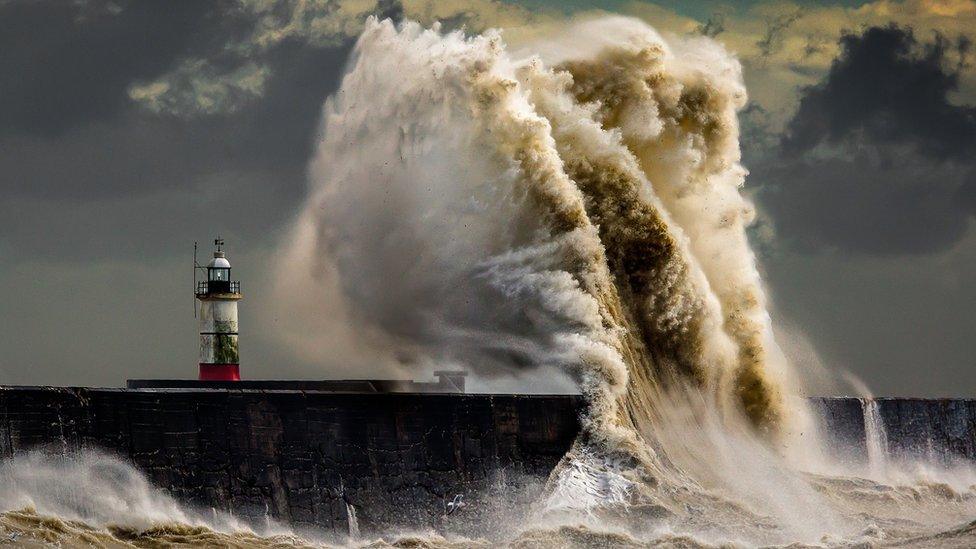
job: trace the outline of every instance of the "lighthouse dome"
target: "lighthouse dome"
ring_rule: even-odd
[[[232,266],[229,262],[224,256],[223,252],[215,252],[214,257],[208,265],[209,268],[229,268]]]

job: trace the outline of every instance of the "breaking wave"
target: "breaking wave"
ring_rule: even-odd
[[[296,238],[283,287],[294,287],[294,272],[333,281],[356,322],[376,338],[431,361],[460,363],[487,375],[544,367],[568,368],[589,402],[581,437],[553,478],[552,507],[589,507],[602,498],[574,497],[563,487],[593,469],[620,477],[608,498],[658,507],[674,515],[712,498],[713,488],[741,489],[758,502],[769,499],[716,469],[715,458],[731,448],[775,470],[780,462],[769,446],[791,451],[813,437],[797,438],[808,422],[775,342],[755,261],[745,231],[754,211],[739,191],[747,171],[739,164],[737,112],[746,102],[739,64],[717,44],[705,39],[665,42],[654,30],[632,19],[608,18],[579,25],[537,49],[550,53],[517,59],[508,53],[498,33],[473,36],[371,20],[361,37],[340,91],[325,105],[323,142],[312,168],[314,188]],[[812,489],[796,484],[799,498],[815,497]]]
[[[796,378],[776,344],[765,293],[746,232],[755,210],[740,192],[748,171],[740,164],[738,112],[747,101],[739,61],[708,38],[664,37],[637,19],[608,17],[584,22],[509,49],[496,31],[474,36],[370,19],[356,46],[340,89],[324,106],[322,140],[311,168],[311,191],[279,274],[284,301],[293,287],[320,287],[319,299],[288,304],[300,318],[339,317],[361,347],[386,348],[400,365],[459,364],[484,376],[513,375],[539,368],[569,371],[589,403],[578,441],[553,473],[536,522],[551,530],[567,525],[606,528],[638,540],[658,539],[662,531],[708,543],[778,544],[870,539],[878,513],[895,521],[937,507],[944,526],[965,522],[974,512],[966,488],[948,503],[927,493],[908,506],[897,487],[846,478],[852,470],[826,454]],[[890,495],[881,511],[874,489]]]
[[[213,510],[191,510],[151,484],[145,475],[127,463],[113,456],[94,451],[57,453],[38,450],[0,461],[0,544],[11,542],[19,546],[81,546],[112,547],[193,545],[200,546],[275,547],[305,546],[310,543],[296,536],[287,528],[268,521],[260,526],[251,525],[226,513]]]

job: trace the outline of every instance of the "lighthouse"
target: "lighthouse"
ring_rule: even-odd
[[[206,280],[198,282],[195,289],[196,298],[199,302],[199,332],[200,338],[199,379],[203,381],[240,381],[238,339],[238,302],[242,297],[240,282],[231,280],[231,265],[222,249],[224,243],[222,239],[218,238],[214,240],[215,248],[212,259],[206,266]]]

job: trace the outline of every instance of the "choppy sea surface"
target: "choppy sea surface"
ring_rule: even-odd
[[[824,515],[803,517],[820,536],[795,534],[791,524],[781,524],[773,517],[743,512],[739,504],[716,498],[710,508],[681,514],[663,513],[657,507],[608,501],[606,494],[586,487],[580,489],[598,495],[603,503],[585,509],[545,508],[538,501],[489,517],[482,510],[461,508],[468,530],[458,524],[457,531],[401,531],[358,534],[356,525],[349,524],[350,536],[295,529],[267,518],[254,524],[235,517],[227,511],[191,509],[152,485],[142,473],[123,460],[104,453],[91,451],[63,454],[35,452],[0,461],[0,510],[0,545],[23,547],[190,547],[455,548],[480,547],[545,548],[661,547],[678,548],[787,547],[920,547],[953,548],[976,547],[976,487],[959,484],[970,478],[956,470],[897,472],[912,481],[894,484],[853,477],[805,475],[805,482],[825,498]],[[477,528],[481,516],[488,527]],[[889,474],[894,475],[896,467],[888,463]]]
[[[172,523],[155,525],[144,529],[114,525],[102,527],[40,514],[30,508],[0,513],[0,545],[23,547],[93,547],[116,548],[204,547],[355,548],[405,548],[458,549],[474,547],[545,548],[670,548],[681,549],[751,547],[755,545],[731,542],[708,543],[689,535],[666,534],[642,539],[625,533],[604,531],[590,527],[566,525],[555,528],[528,529],[505,540],[475,539],[419,533],[353,540],[342,543],[326,543],[288,534],[261,536],[249,531],[233,532],[219,532],[207,527]],[[795,543],[764,546],[790,548],[823,547],[827,548],[856,547],[903,547],[959,549],[976,547],[976,521],[943,530],[922,533],[893,529],[887,532],[879,528],[866,532],[860,539],[812,544]],[[924,525],[914,525],[918,531],[925,531]]]

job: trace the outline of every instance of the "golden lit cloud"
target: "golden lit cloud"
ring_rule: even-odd
[[[203,59],[192,59],[154,81],[138,83],[130,88],[130,98],[158,111],[216,112],[236,109],[249,98],[259,96],[271,71],[260,65],[260,55],[287,40],[296,40],[318,47],[338,46],[356,38],[368,16],[402,12],[402,16],[428,26],[440,21],[446,28],[463,28],[470,32],[481,32],[489,28],[502,28],[504,39],[517,49],[518,44],[555,32],[568,23],[607,13],[596,9],[569,14],[555,10],[533,9],[495,0],[404,0],[400,2],[369,0],[242,0],[239,8],[256,22],[252,34],[226,45],[226,51],[251,59],[246,66],[217,72]],[[620,12],[644,20],[662,32],[682,35],[707,34],[725,46],[742,61],[751,99],[771,113],[773,122],[781,122],[795,109],[800,89],[820,81],[840,51],[838,40],[845,33],[857,33],[868,27],[894,24],[912,28],[920,42],[927,43],[938,34],[953,42],[976,29],[976,0],[879,0],[854,8],[839,6],[812,6],[793,2],[774,0],[739,10],[731,6],[718,9],[708,21],[697,20],[653,3],[637,1],[624,5]],[[971,101],[976,95],[976,73],[967,65],[961,76],[960,101]],[[950,61],[963,62],[951,56]]]

